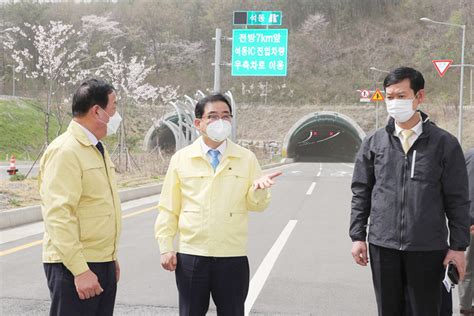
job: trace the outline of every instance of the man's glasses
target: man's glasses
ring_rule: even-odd
[[[231,121],[233,117],[233,115],[231,114],[226,114],[222,116],[220,116],[217,114],[211,114],[205,117],[203,118],[205,118],[212,122],[216,121],[220,119],[227,121]]]

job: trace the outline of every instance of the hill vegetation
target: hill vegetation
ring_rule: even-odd
[[[0,99],[0,159],[8,161],[10,156],[13,155],[21,160],[34,160],[36,152],[40,150],[44,143],[44,133],[43,129],[44,123],[44,116],[39,101],[28,99],[16,99],[10,98],[8,99]],[[55,136],[59,128],[59,124],[53,120],[50,132],[51,137]]]
[[[0,37],[5,36],[7,29],[28,25],[45,25],[51,21],[60,21],[74,26],[87,40],[87,48],[80,57],[81,68],[95,69],[104,64],[103,53],[109,47],[122,54],[126,60],[145,58],[146,66],[152,68],[145,82],[157,87],[170,86],[176,88],[178,98],[184,94],[193,95],[197,89],[208,91],[212,88],[215,28],[221,28],[225,37],[232,34],[232,12],[238,10],[270,10],[283,12],[283,28],[289,28],[288,76],[284,77],[231,77],[229,67],[222,66],[222,89],[232,91],[237,102],[249,107],[267,105],[249,117],[249,121],[270,119],[274,124],[248,124],[242,118],[239,122],[243,137],[282,139],[281,127],[289,121],[295,122],[306,109],[316,110],[329,107],[337,112],[339,105],[358,105],[359,93],[355,90],[381,88],[384,73],[371,71],[371,66],[385,71],[401,65],[416,67],[426,78],[427,103],[442,116],[441,125],[451,131],[456,132],[456,116],[459,93],[459,68],[451,68],[443,78],[439,77],[431,63],[431,59],[453,59],[455,64],[460,64],[461,44],[461,28],[420,22],[420,18],[425,16],[434,20],[466,25],[465,63],[474,64],[474,2],[469,0],[298,0],[159,0],[153,1],[121,0],[117,1],[92,1],[88,3],[70,2],[47,4],[30,1],[0,5]],[[37,152],[43,143],[41,129],[41,110],[34,110],[36,120],[31,117],[18,118],[25,113],[12,114],[12,103],[0,103],[0,154],[7,149],[19,154]],[[137,101],[127,107],[127,140],[130,148],[138,150],[145,132],[152,123],[152,118],[158,118],[166,111],[173,111],[165,103],[165,99],[157,99],[144,104]],[[40,78],[28,78],[25,73],[16,73],[16,95],[35,99],[39,108],[43,108],[48,96],[48,81]],[[9,94],[12,89],[12,65],[17,65],[10,52],[5,46],[0,46],[0,94]],[[71,94],[78,84],[67,84],[58,86],[51,96],[54,104],[62,104],[62,116],[69,111]],[[474,111],[465,111],[465,134],[472,135]],[[354,110],[353,115],[370,129],[371,114]],[[223,62],[230,62],[231,41],[223,41]],[[465,77],[464,104],[470,104],[468,68]],[[32,40],[21,41],[32,52],[36,52]],[[59,120],[53,119],[50,135],[55,135]],[[39,58],[34,53],[29,66],[33,70]],[[131,100],[123,98],[118,105],[123,107]],[[278,113],[293,113],[294,117],[284,117]],[[469,135],[465,147],[474,145]],[[78,42],[70,42],[71,50]]]

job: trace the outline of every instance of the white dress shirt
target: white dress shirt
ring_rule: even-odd
[[[85,127],[78,123],[79,126],[83,129],[91,143],[92,143],[92,145],[96,146],[99,141],[98,140],[94,134]]]
[[[420,121],[412,128],[411,129],[414,133],[410,136],[408,140],[410,147],[413,145],[417,138],[421,135],[423,131],[422,124],[421,115],[420,117]],[[399,138],[402,143],[403,143],[403,137],[400,133],[405,129],[402,129],[396,122],[395,124],[395,128],[394,135]]]
[[[201,146],[203,154],[205,155],[210,163],[212,158],[210,154],[209,155],[209,150],[214,150],[214,149],[206,145],[202,137],[201,139]],[[227,146],[227,141],[224,141],[219,147],[215,149],[219,151],[218,159],[219,161],[220,162],[224,154],[225,150]]]

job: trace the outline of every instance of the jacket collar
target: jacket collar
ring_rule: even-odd
[[[423,133],[419,137],[423,136],[424,137],[428,135],[431,127],[431,124],[433,124],[430,120],[429,116],[425,113],[420,110],[416,112],[420,113],[421,117]],[[387,132],[391,135],[393,135],[395,131],[395,121],[391,116],[385,128]]]
[[[79,142],[83,145],[86,146],[91,146],[93,145],[90,141],[86,134],[79,124],[76,121],[72,120],[71,121],[67,129],[68,132]]]
[[[223,159],[227,157],[241,157],[242,155],[241,151],[238,145],[237,145],[229,139],[227,139],[227,147],[223,155]],[[205,158],[206,159],[203,154],[200,142],[202,138],[202,135],[201,137],[194,141],[190,146],[190,157],[194,158],[199,157]]]

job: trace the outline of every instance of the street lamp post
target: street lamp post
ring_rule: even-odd
[[[460,88],[459,111],[458,134],[458,140],[461,145],[462,143],[462,127],[463,119],[462,121],[463,115],[463,89],[464,67],[464,61],[465,39],[465,35],[466,25],[455,24],[451,23],[435,21],[425,17],[419,19],[425,23],[426,22],[451,26],[458,27],[462,28],[462,35],[461,58],[461,62],[460,66],[461,70],[460,79]]]
[[[473,72],[474,64],[465,64],[462,66],[466,67],[470,67],[470,103],[468,103],[472,106],[474,105],[473,100]],[[454,65],[450,65],[450,67],[457,67],[461,68],[462,65],[460,64],[456,64]]]
[[[374,90],[376,90],[377,82],[375,72],[388,73],[390,72],[388,71],[379,69],[375,67],[371,67],[368,69],[374,71]],[[378,101],[376,101],[375,107],[376,111],[376,115],[375,113],[376,119],[376,125],[375,129],[377,130],[379,125],[379,108]]]

